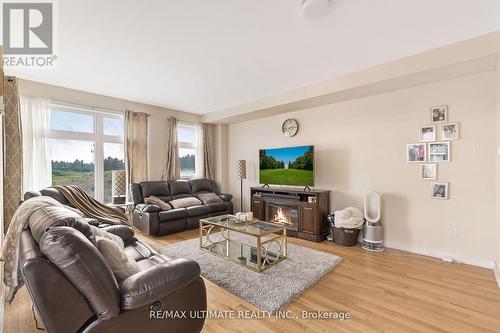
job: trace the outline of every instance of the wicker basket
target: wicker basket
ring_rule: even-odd
[[[355,229],[345,228],[338,228],[332,225],[331,229],[333,237],[333,241],[337,244],[343,246],[355,246],[359,235],[360,229],[356,228]]]

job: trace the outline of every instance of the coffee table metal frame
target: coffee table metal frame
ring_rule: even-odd
[[[287,230],[285,225],[255,220],[251,222],[238,222],[235,216],[227,214],[225,215],[201,219],[199,220],[199,246],[202,250],[231,261],[257,272],[261,272],[279,263],[287,258]],[[236,243],[242,246],[247,246],[254,247],[254,245],[236,240],[231,238],[231,232],[239,233],[250,236],[255,237],[256,263],[256,267],[253,267],[246,263],[235,259],[229,255],[229,249],[230,243]],[[272,244],[276,244],[278,251],[273,252],[270,248]],[[267,230],[259,230],[257,224],[270,229]],[[220,249],[220,253],[212,251],[214,245]],[[220,232],[216,239],[211,239],[216,232]],[[276,257],[273,260],[271,254]]]

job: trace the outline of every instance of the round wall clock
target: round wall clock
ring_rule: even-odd
[[[299,127],[298,122],[296,119],[287,119],[283,122],[282,127],[282,133],[286,136],[292,137],[296,135],[298,131]]]

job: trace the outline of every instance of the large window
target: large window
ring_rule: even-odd
[[[53,104],[50,111],[50,149],[52,164],[52,185],[72,184],[80,186],[97,199],[104,202],[111,202],[111,178],[112,170],[124,170],[124,148],[123,141],[124,123],[122,113],[100,112]]]
[[[50,154],[52,162],[52,185],[77,185],[81,187],[88,193],[93,196],[95,195],[95,175],[94,150],[95,144],[91,141],[64,139],[56,139],[52,138],[49,142],[50,146]]]
[[[177,133],[179,146],[180,178],[195,178],[201,174],[201,165],[200,161],[201,155],[199,150],[200,148],[199,140],[201,135],[200,130],[200,126],[197,124],[183,123],[179,123],[177,127]]]

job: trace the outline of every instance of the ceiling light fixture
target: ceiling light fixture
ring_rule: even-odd
[[[330,0],[302,0],[301,5],[301,12],[304,18],[311,20],[317,19],[322,17],[326,15],[330,8]]]

